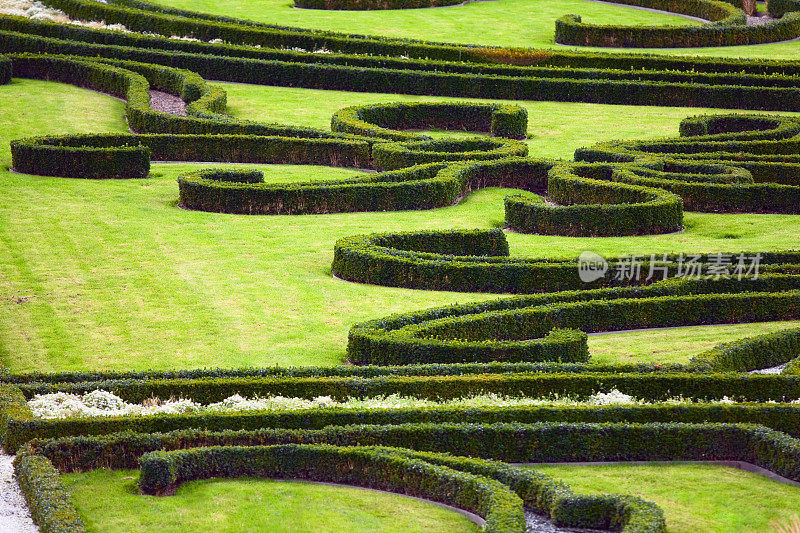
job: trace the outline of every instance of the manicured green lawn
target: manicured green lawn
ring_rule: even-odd
[[[589,336],[589,348],[594,362],[600,363],[627,362],[625,363],[651,362],[660,364],[669,363],[684,363],[689,361],[691,357],[713,348],[723,338],[727,341],[748,337],[757,333],[767,333],[784,329],[800,327],[800,322],[777,322],[750,324],[740,324],[724,326],[706,326],[635,331],[623,333],[593,335]]]
[[[72,493],[73,500],[90,532],[122,533],[148,531],[168,533],[210,531],[217,533],[238,533],[242,531],[258,531],[280,533],[420,533],[430,531],[444,531],[456,533],[475,533],[479,528],[459,514],[430,503],[395,495],[346,487],[334,487],[316,484],[255,479],[213,480],[192,482],[182,485],[174,496],[166,497],[143,496],[137,492],[138,471],[96,470],[88,473],[63,475],[62,479]]]
[[[535,0],[504,0],[475,2],[462,6],[445,8],[365,12],[294,9],[292,0],[155,0],[158,4],[201,12],[219,14],[273,24],[360,34],[422,39],[430,41],[478,44],[494,46],[567,49],[554,43],[555,19],[569,13],[579,14],[585,22],[604,24],[648,25],[691,25],[699,23],[682,17],[652,13],[627,7],[611,6],[580,0],[566,0],[552,3]],[[800,41],[750,46],[717,47],[686,49],[616,49],[580,48],[584,50],[603,50],[613,52],[652,52],[679,55],[696,55],[784,59],[797,59],[800,48]]]
[[[535,0],[506,0],[475,2],[462,6],[427,9],[373,11],[345,11],[296,9],[292,0],[254,0],[246,2],[239,0],[155,0],[159,4],[202,12],[219,14],[278,25],[328,30],[339,32],[413,38],[431,41],[466,42],[477,44],[517,46],[538,46],[554,42],[554,21],[565,14],[572,13],[580,14],[584,21],[601,24],[658,25],[696,25],[701,23],[683,17],[577,0],[563,0],[552,4]]]
[[[737,111],[701,108],[632,106],[554,102],[503,101],[523,106],[528,110],[528,143],[531,157],[572,159],[575,149],[603,140],[677,136],[681,120],[691,115],[729,113]],[[436,101],[458,101],[487,102],[491,100],[372,93],[363,93],[222,83],[215,83],[228,92],[228,112],[234,116],[267,122],[280,122],[314,127],[328,130],[332,113],[344,107],[369,103]]]
[[[0,234],[0,360],[14,371],[109,369],[124,370],[291,365],[335,365],[344,360],[347,332],[352,324],[394,313],[497,297],[490,295],[407,290],[347,283],[329,276],[334,243],[338,238],[365,232],[443,228],[482,228],[502,226],[504,189],[485,189],[471,195],[456,206],[436,210],[281,217],[248,217],[179,210],[175,179],[188,165],[154,165],[153,179],[123,181],[93,181],[27,176],[5,172],[9,164],[8,140],[21,136],[70,131],[125,131],[122,102],[65,85],[20,80],[0,88]],[[800,215],[721,215],[688,213],[685,233],[663,236],[582,239],[508,234],[513,255],[574,257],[587,248],[605,254],[782,249],[796,248],[800,239]],[[249,112],[270,100],[263,88],[239,86],[231,99],[236,113],[244,117],[316,124],[341,104],[336,94],[316,98],[303,91],[282,95],[283,117]],[[550,144],[599,141],[612,127],[614,108],[639,117],[645,126],[635,126],[636,118],[618,122],[621,133],[647,136],[647,127],[665,133],[686,110],[608,107],[606,117],[574,128],[540,133]],[[637,336],[618,342],[622,359],[629,360],[630,351],[648,359],[655,359],[655,342],[648,349]],[[300,179],[350,175],[351,170],[302,167],[293,175]],[[745,326],[736,331],[720,329],[717,339],[739,338],[743,332],[755,334],[773,326]],[[272,167],[269,179],[290,179],[286,167]],[[320,103],[293,110],[303,96]],[[673,329],[674,342],[684,343],[687,333]],[[574,107],[567,103],[561,111],[565,125]],[[687,346],[680,354],[664,355],[671,360],[690,356]],[[549,104],[555,121],[559,104]],[[601,349],[606,360],[611,357],[608,345]],[[372,95],[356,95],[359,102]]]
[[[776,531],[768,524],[772,519],[787,522],[790,517],[800,511],[800,488],[775,482],[762,476],[719,465],[675,463],[669,464],[590,466],[560,465],[538,465],[533,468],[566,482],[577,492],[634,494],[655,502],[665,511],[669,533],[764,533]]]

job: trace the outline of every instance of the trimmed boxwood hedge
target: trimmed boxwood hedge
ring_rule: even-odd
[[[725,370],[729,371],[744,372],[775,367],[800,357],[800,329],[794,328],[786,330],[742,339],[717,345],[711,350],[693,358],[690,364],[712,371]]]
[[[754,62],[687,60],[683,62],[658,61],[682,72],[694,67],[720,70],[713,73],[630,72],[655,62],[644,58],[625,57],[614,60],[600,55],[587,60],[576,55],[561,54],[550,59],[551,66],[542,68],[471,66],[465,62],[449,65],[433,62],[377,59],[372,61],[363,57],[357,61],[365,66],[352,66],[350,57],[321,59],[325,54],[307,54],[303,57],[268,60],[85,43],[0,31],[0,47],[6,51],[60,53],[131,59],[165,65],[178,64],[208,78],[237,82],[341,90],[520,100],[542,100],[654,105],[667,101],[676,106],[734,108],[797,111],[798,90],[786,72],[794,72],[792,65]],[[759,75],[732,75],[730,69],[752,71]],[[563,68],[561,62],[579,64],[579,72]],[[453,59],[458,59],[466,48],[459,50]],[[780,74],[774,77],[761,75],[765,72]],[[581,68],[585,62],[591,68]],[[618,70],[606,72],[609,67]]]
[[[587,236],[617,236],[668,233],[679,231],[683,226],[683,203],[680,197],[656,188],[623,183],[619,176],[628,176],[633,173],[628,169],[609,166],[591,166],[557,165],[548,172],[547,189],[549,198],[560,205],[547,204],[542,198],[528,195],[510,195],[505,198],[506,223],[517,231],[550,235]],[[607,175],[609,181],[593,179]]]
[[[137,467],[140,456],[151,451],[172,450],[210,446],[257,446],[299,443],[345,446],[394,446],[439,453],[444,452],[516,463],[542,462],[608,461],[721,460],[738,460],[758,465],[790,479],[800,480],[800,445],[796,438],[761,425],[731,423],[619,422],[574,422],[554,421],[531,423],[479,423],[454,420],[440,423],[404,423],[388,425],[363,425],[329,426],[318,429],[281,429],[264,427],[249,431],[189,429],[164,433],[121,432],[92,436],[79,436],[32,440],[22,447],[22,453],[38,454],[49,458],[61,472],[79,472],[100,468],[130,469]],[[606,418],[601,408],[601,418]]]
[[[738,212],[798,213],[800,202],[800,159],[795,155],[800,146],[800,122],[792,117],[719,115],[687,118],[681,123],[681,137],[646,141],[614,141],[576,150],[575,157],[577,161],[591,161],[635,162],[656,168],[634,167],[631,173],[617,175],[609,178],[615,181],[669,190],[682,198],[687,209],[699,211]]]
[[[521,499],[507,486],[497,480],[425,461],[415,454],[378,447],[340,447],[325,445],[284,445],[280,446],[235,447],[215,447],[148,453],[141,457],[139,485],[143,493],[159,495],[171,494],[182,482],[212,478],[248,477],[291,478],[364,486],[433,500],[473,512],[486,519],[485,531],[492,533],[525,533],[526,527]]]
[[[506,422],[604,421],[609,422],[735,422],[758,423],[797,436],[800,425],[800,406],[786,403],[691,403],[642,405],[493,407],[471,408],[452,407],[364,409],[324,409],[159,415],[34,419],[24,400],[15,405],[1,407],[14,409],[18,413],[7,418],[2,446],[12,454],[31,439],[99,435],[123,431],[142,433],[165,432],[193,428],[209,431],[234,430],[254,430],[267,427],[277,428],[318,429],[333,425],[366,424],[438,423],[470,421],[483,423]],[[141,401],[152,395],[165,398],[172,394],[196,399],[218,401],[233,394],[310,397],[328,395],[339,399],[354,396],[369,397],[396,394],[426,398],[460,398],[482,393],[491,393],[506,396],[585,396],[614,388],[652,402],[679,396],[701,400],[731,395],[757,402],[800,398],[800,377],[787,375],[711,374],[683,374],[665,373],[631,374],[608,373],[604,374],[571,373],[567,374],[521,374],[480,376],[387,378],[366,380],[350,379],[223,380],[184,382],[85,383],[72,387],[25,387],[28,394],[58,391],[79,392],[101,388],[118,394],[129,401]],[[1,385],[13,389],[18,386]]]
[[[674,26],[642,26],[600,25],[583,23],[580,16],[571,13],[556,20],[555,42],[566,45],[632,48],[680,48],[751,45],[780,42],[794,39],[800,36],[800,13],[788,13],[780,19],[757,25],[746,25],[744,12],[723,2],[700,0],[673,0],[668,4],[715,4],[730,10],[731,14],[713,24]],[[641,3],[656,6],[664,6],[664,0],[641,2],[637,0],[636,5]]]
[[[373,165],[378,170],[394,170],[421,164],[448,161],[475,161],[504,159],[514,157],[523,157],[527,155],[528,151],[527,145],[521,142],[497,138],[491,139],[484,137],[472,138],[378,143],[373,146]]]
[[[362,283],[430,290],[441,290],[461,292],[532,293],[647,284],[664,277],[661,268],[670,277],[677,276],[681,261],[693,258],[702,268],[719,258],[735,254],[655,254],[650,257],[639,256],[641,276],[616,276],[615,272],[632,262],[631,256],[607,257],[608,269],[605,275],[593,281],[584,281],[581,277],[579,259],[525,258],[509,257],[508,244],[503,230],[454,230],[436,231],[396,232],[353,236],[339,239],[334,247],[333,274],[342,279]],[[760,273],[796,273],[800,267],[800,251],[741,253],[746,257],[760,256]],[[651,267],[654,277],[648,280]]]
[[[247,135],[183,135],[161,134],[85,134],[27,138],[11,142],[12,164],[15,171],[30,174],[85,178],[112,177],[145,177],[149,170],[150,160],[173,161],[206,161],[275,164],[310,164],[349,167],[362,167],[369,164],[369,143],[357,140],[278,137]]]
[[[0,55],[0,85],[10,83],[12,75],[12,64],[11,60],[6,57]]]
[[[374,104],[346,107],[333,114],[331,121],[331,131],[399,141],[418,140],[429,140],[430,138],[421,134],[396,131],[414,129],[443,129],[490,133],[495,136],[522,139],[526,138],[528,116],[527,109],[516,105],[500,104],[478,104],[470,102],[453,103],[399,102],[386,104]]]
[[[82,471],[99,467],[132,468],[142,456],[142,481],[167,489],[186,475],[191,479],[217,475],[269,475],[306,464],[303,458],[309,455],[318,457],[316,449],[299,450],[296,443],[338,454],[327,461],[313,461],[312,476],[320,470],[340,472],[336,466],[340,457],[370,452],[357,448],[333,450],[330,446],[402,446],[412,450],[392,449],[378,452],[492,478],[513,490],[528,507],[551,516],[557,524],[629,531],[649,531],[642,522],[663,532],[663,514],[653,504],[631,497],[588,497],[572,494],[568,487],[534,471],[520,469],[500,463],[437,454],[441,451],[506,461],[529,462],[613,460],[726,460],[747,461],[794,480],[800,478],[800,445],[796,439],[761,426],[726,424],[498,424],[484,425],[458,423],[454,424],[411,424],[391,426],[364,426],[330,427],[319,430],[287,430],[265,429],[249,432],[219,432],[190,431],[150,435],[127,433],[93,437],[77,437],[28,443],[22,455],[37,454],[54,462],[61,471]],[[346,481],[364,483],[363,468],[348,468]],[[370,458],[353,458],[358,465]],[[621,507],[628,512],[608,512]]]
[[[145,35],[59,24],[20,17],[4,16],[0,21],[0,39],[6,39],[6,46],[24,47],[18,49],[40,53],[46,50],[51,52],[104,57],[111,53],[120,58],[168,64],[197,59],[203,54],[211,61],[213,56],[345,65],[412,70],[435,70],[440,72],[548,77],[553,78],[580,78],[629,79],[635,69],[635,79],[646,81],[666,81],[720,85],[740,85],[780,87],[791,87],[796,83],[791,77],[798,74],[798,63],[791,61],[730,59],[709,57],[672,57],[637,54],[531,50],[465,47],[451,44],[438,46],[454,52],[450,60],[414,59],[333,52],[322,54],[277,48],[257,48],[227,44],[175,40],[153,34]],[[171,55],[171,62],[165,63],[166,57],[161,52],[190,52],[193,56]],[[497,61],[526,61],[536,66],[520,66],[497,63]],[[748,106],[750,101],[731,103]],[[35,36],[69,40],[39,39]],[[217,70],[225,70],[219,62]]]
[[[82,533],[86,530],[84,524],[71,501],[69,493],[61,481],[59,472],[55,469],[50,461],[44,457],[30,454],[21,454],[14,460],[14,470],[16,478],[30,510],[31,517],[42,533]]]
[[[422,363],[445,360],[462,361],[484,357],[487,350],[495,351],[493,359],[504,360],[522,357],[534,339],[541,338],[554,328],[575,328],[587,332],[611,331],[642,328],[781,320],[794,320],[800,309],[797,302],[797,276],[762,276],[757,279],[695,279],[677,278],[644,287],[599,289],[493,300],[474,304],[464,304],[392,316],[355,325],[351,328],[348,345],[348,356],[353,363],[394,364]]]
[[[312,128],[254,122],[231,118],[225,114],[227,97],[224,90],[210,86],[196,73],[185,70],[133,61],[32,54],[10,54],[15,77],[52,80],[88,88],[122,98],[126,101],[126,117],[131,131],[144,133],[203,134],[229,134],[319,138],[340,138],[344,136]],[[156,111],[149,106],[151,87],[178,96],[187,104],[186,109],[188,117]]]

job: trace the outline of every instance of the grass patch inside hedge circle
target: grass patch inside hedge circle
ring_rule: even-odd
[[[278,532],[339,533],[380,531],[386,533],[402,532],[445,531],[456,533],[473,533],[478,530],[476,526],[460,515],[432,504],[395,495],[362,490],[351,487],[333,487],[311,483],[285,482],[261,479],[240,479],[199,481],[184,484],[173,497],[165,498],[141,495],[136,484],[138,470],[104,470],[100,469],[81,474],[70,474],[62,476],[82,517],[92,531],[122,533],[149,530],[169,532],[186,531],[188,527],[198,531],[214,530],[223,533],[238,533],[244,527]]]

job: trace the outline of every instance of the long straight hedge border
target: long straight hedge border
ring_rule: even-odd
[[[48,459],[39,455],[23,454],[17,457],[14,462],[14,473],[28,505],[32,519],[42,533],[84,533],[85,525],[71,501],[69,491],[64,487],[59,473]]]
[[[574,74],[571,69],[547,68],[540,71],[536,69],[520,69],[517,75],[450,72],[440,72],[434,64],[421,71],[399,63],[391,68],[350,66],[318,62],[314,64],[292,61],[262,60],[103,45],[80,43],[9,32],[0,32],[0,50],[8,52],[40,52],[87,55],[143,61],[166,65],[178,64],[205,77],[226,81],[337,90],[381,92],[518,100],[543,100],[589,102],[634,105],[658,105],[666,100],[677,106],[735,108],[793,111],[797,109],[797,88],[781,76],[773,79],[742,74],[742,84],[730,72],[681,74],[647,73],[615,71],[608,78],[586,69]],[[618,63],[637,64],[644,61],[634,59]],[[682,70],[689,67],[691,61],[675,68]],[[742,67],[761,68],[743,63]],[[578,61],[569,56],[568,61]]]
[[[327,444],[339,446],[382,446],[401,447],[424,452],[447,453],[514,463],[603,461],[733,460],[750,462],[793,480],[800,480],[800,445],[796,438],[761,425],[732,423],[634,422],[591,422],[485,423],[455,421],[442,423],[408,423],[392,425],[353,425],[308,429],[259,428],[251,431],[189,429],[164,433],[121,432],[92,436],[78,436],[33,440],[22,447],[21,453],[45,456],[62,472],[83,472],[99,468],[126,469],[137,468],[141,455],[158,450],[168,451],[213,446],[255,446],[297,444]]]
[[[143,434],[190,429],[209,431],[240,430],[257,430],[261,428],[320,429],[329,426],[358,424],[455,423],[467,420],[478,423],[517,422],[635,422],[639,423],[680,421],[690,423],[758,423],[797,437],[800,420],[800,407],[790,403],[665,403],[597,406],[591,405],[462,408],[454,407],[363,409],[311,409],[307,410],[188,414],[50,419],[35,419],[31,413],[8,418],[2,445],[10,453],[14,453],[24,444],[34,439],[90,436],[129,431]],[[281,393],[307,385],[308,393],[331,392],[335,395],[399,394],[433,398],[451,394],[462,397],[479,393],[536,396],[556,394],[576,396],[614,388],[645,398],[665,399],[677,394],[689,397],[707,396],[719,398],[728,394],[751,398],[759,402],[800,398],[800,382],[796,376],[732,374],[666,374],[630,375],[608,374],[548,374],[471,378],[390,380],[386,383],[359,383],[355,381],[335,383],[306,380],[294,380],[269,387],[270,383],[224,382],[216,383],[215,397],[226,389],[248,393]],[[185,383],[161,390],[154,383],[144,388],[157,391],[186,392],[188,396],[200,396]],[[130,390],[108,387],[124,396],[135,396]],[[28,407],[23,403],[16,409],[20,412]],[[4,384],[3,388],[20,388]]]
[[[162,56],[153,51],[178,53],[172,56],[177,63],[182,53],[211,56],[328,64],[411,70],[434,70],[453,73],[551,77],[596,78],[600,75],[606,79],[627,79],[635,69],[637,79],[691,83],[751,85],[758,86],[792,86],[800,64],[794,61],[731,59],[699,56],[678,58],[640,54],[531,50],[470,47],[449,44],[433,45],[454,52],[446,60],[390,57],[382,51],[353,54],[341,53],[327,49],[325,54],[279,48],[257,48],[232,44],[199,42],[171,39],[153,34],[146,35],[60,24],[14,16],[5,16],[0,19],[0,35],[20,46],[27,40],[32,48],[25,50],[40,53],[46,50],[50,52],[105,57],[111,49],[122,58],[158,63],[155,59]],[[501,63],[519,58],[537,66],[520,66]],[[57,44],[65,48],[58,51],[51,48]]]
[[[259,477],[276,478],[293,478],[362,486],[429,499],[473,512],[484,518],[486,533],[524,533],[526,529],[522,500],[507,486],[493,479],[422,460],[414,454],[377,447],[337,447],[325,445],[285,445],[281,446],[236,447],[215,447],[148,453],[141,457],[139,485],[144,494],[164,495],[172,493],[183,482],[213,478]]]

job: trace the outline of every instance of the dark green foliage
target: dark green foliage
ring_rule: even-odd
[[[325,139],[257,136],[251,135],[183,135],[161,134],[88,134],[33,138],[11,141],[12,164],[17,171],[31,174],[94,178],[101,177],[146,177],[151,159],[162,161],[206,161],[279,164],[312,164],[334,166],[357,167],[369,161],[369,145],[362,141],[342,139]],[[213,181],[218,188],[224,186],[221,182]]]
[[[774,367],[783,364],[800,357],[800,329],[795,328],[719,344],[711,350],[692,359],[691,364],[705,370],[744,372]]]
[[[0,50],[70,54],[135,60],[164,65],[178,64],[207,78],[238,82],[328,89],[502,99],[571,101],[637,105],[657,105],[668,100],[672,105],[793,111],[797,109],[798,88],[787,73],[796,75],[800,69],[788,62],[749,62],[733,60],[678,59],[562,53],[552,56],[545,67],[525,67],[478,65],[456,62],[479,49],[436,45],[422,56],[436,58],[440,50],[452,63],[422,60],[358,57],[281,51],[273,53],[252,49],[245,51],[237,48],[193,43],[192,52],[177,52],[175,43],[156,47],[125,47],[78,42],[0,31]],[[134,42],[101,34],[94,40]],[[672,68],[674,72],[639,71],[643,68]],[[350,41],[361,46],[370,43],[369,38]],[[59,35],[63,32],[41,30],[46,33]],[[406,54],[405,44],[397,54]],[[265,54],[271,59],[254,59]],[[779,76],[764,76],[774,72]]]
[[[9,83],[11,79],[12,75],[12,63],[10,59],[4,56],[0,56],[0,85]]]
[[[394,142],[378,143],[373,146],[373,165],[378,170],[394,170],[420,164],[448,161],[462,161],[466,160],[475,161],[503,159],[513,157],[525,157],[529,151],[526,144],[517,141],[505,140],[499,138],[489,139],[482,137],[475,138],[419,141]]]
[[[339,447],[324,445],[286,445],[258,447],[214,447],[166,452],[151,452],[142,456],[139,484],[144,494],[169,494],[181,483],[198,479],[244,477],[295,478],[363,486],[430,499],[474,512],[486,520],[485,531],[496,533],[525,533],[525,522],[521,499],[505,485],[489,478],[422,460],[411,453],[376,447]]]
[[[668,233],[680,230],[683,225],[683,204],[680,197],[658,189],[592,179],[608,173],[613,181],[617,174],[631,174],[630,170],[605,166],[583,166],[557,165],[548,172],[547,190],[549,198],[560,205],[547,204],[540,198],[527,195],[512,195],[505,198],[506,223],[518,232],[553,235],[586,236],[614,236]]]
[[[403,132],[396,130],[427,129],[463,130],[474,132],[490,133],[498,137],[525,139],[527,134],[527,110],[521,106],[501,104],[448,103],[414,103],[375,104],[349,107],[339,110],[332,116],[331,129],[333,131],[399,141],[415,140],[429,140],[425,135]]]
[[[631,167],[630,172],[617,172],[607,178],[614,181],[668,190],[681,197],[687,209],[696,211],[737,212],[797,213],[800,205],[800,160],[796,155],[800,142],[800,123],[791,117],[718,115],[693,117],[684,120],[681,125],[681,137],[648,141],[614,141],[576,150],[575,157],[578,161],[638,162],[648,164],[651,168]]]
[[[793,12],[800,11],[800,3],[796,0],[769,0],[767,3],[767,9],[770,16],[777,17],[781,17],[788,13]]]
[[[85,530],[84,525],[75,508],[71,502],[69,493],[62,484],[59,473],[48,459],[39,455],[21,454],[14,461],[15,474],[22,492],[27,502],[33,521],[39,526],[39,530],[43,533],[81,533]]]
[[[793,437],[766,427],[731,423],[703,423],[693,411],[701,409],[721,420],[721,406],[687,406],[687,411],[694,423],[648,422],[641,416],[641,422],[577,422],[556,420],[559,413],[571,420],[579,419],[564,408],[549,413],[542,409],[544,423],[456,421],[370,425],[327,426],[316,429],[259,428],[248,431],[188,429],[166,433],[123,432],[92,436],[75,436],[31,441],[23,447],[22,451],[44,455],[62,472],[77,472],[101,468],[135,468],[140,456],[147,452],[211,446],[253,446],[298,443],[329,444],[340,446],[369,445],[395,446],[430,452],[444,452],[516,463],[537,462],[706,460],[739,460],[756,464],[794,480],[800,480],[800,443]],[[655,408],[644,406],[607,406],[598,408],[599,420],[610,420],[610,411],[627,412],[631,419],[650,411],[649,418],[665,418],[680,411],[673,408],[657,417]],[[583,420],[591,420],[587,409],[573,410],[582,412]],[[751,406],[752,411],[766,412],[765,406]]]
[[[746,25],[744,12],[724,2],[701,0],[672,0],[668,2],[661,0],[637,0],[632,3],[669,11],[676,11],[696,15],[687,7],[712,6],[720,12],[707,12],[700,14],[701,18],[711,18],[715,23],[700,25],[666,26],[642,26],[600,25],[583,23],[580,16],[572,14],[566,15],[556,20],[555,42],[567,45],[634,48],[680,48],[749,45],[785,41],[800,37],[800,14],[788,13],[780,19],[757,25]]]
[[[145,178],[149,174],[151,153],[147,147],[122,145],[118,147],[70,147],[47,144],[43,137],[11,141],[12,165],[15,171],[27,174],[92,179],[121,178]]]

